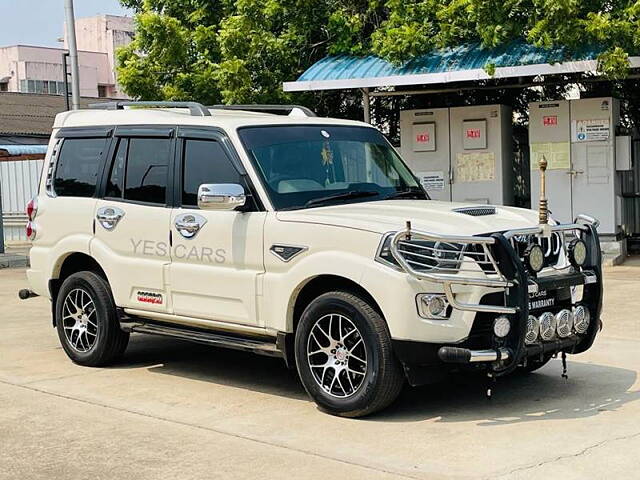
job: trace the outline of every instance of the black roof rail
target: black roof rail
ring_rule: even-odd
[[[165,101],[115,101],[111,102],[89,104],[89,108],[94,109],[117,110],[121,110],[128,106],[134,106],[158,108],[188,108],[192,116],[211,116],[210,112],[206,107],[199,103],[195,102]]]
[[[279,105],[275,104],[236,104],[230,105],[220,104],[207,107],[213,109],[234,110],[238,110],[267,112],[272,111],[291,111],[295,109],[299,109],[308,117],[317,117],[317,114],[308,108],[300,105],[288,104]]]

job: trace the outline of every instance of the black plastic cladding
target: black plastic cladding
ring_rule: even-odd
[[[602,259],[602,254],[600,246],[598,233],[593,225],[586,225],[587,229],[583,238],[587,244],[588,252],[588,260],[583,267],[593,271],[596,275],[598,281],[584,286],[582,304],[588,307],[591,315],[591,320],[586,337],[573,349],[573,353],[580,353],[585,351],[591,347],[600,328],[601,324],[600,316],[602,308],[603,292]]]

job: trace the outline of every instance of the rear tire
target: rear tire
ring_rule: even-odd
[[[95,367],[108,365],[120,357],[125,351],[129,338],[129,334],[121,330],[115,305],[108,282],[96,273],[88,271],[83,271],[71,275],[63,282],[56,299],[55,318],[58,335],[63,348],[71,360],[80,365]]]
[[[322,295],[311,302],[302,314],[295,336],[295,349],[297,369],[305,389],[321,409],[328,413],[344,417],[361,417],[386,408],[397,398],[404,384],[404,376],[401,366],[393,355],[390,335],[384,319],[370,304],[353,294],[341,291],[333,291]]]

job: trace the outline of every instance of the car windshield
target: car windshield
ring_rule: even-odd
[[[323,125],[307,126],[288,126],[247,127],[239,129],[239,135],[266,188],[276,210],[298,209],[342,203],[368,201],[395,198],[412,198],[427,199],[426,193],[392,147],[378,131],[373,128]]]

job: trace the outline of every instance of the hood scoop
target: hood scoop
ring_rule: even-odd
[[[472,207],[467,207],[457,208],[453,209],[454,212],[468,215],[473,216],[485,216],[492,215],[496,214],[496,208],[491,206],[476,206]]]

